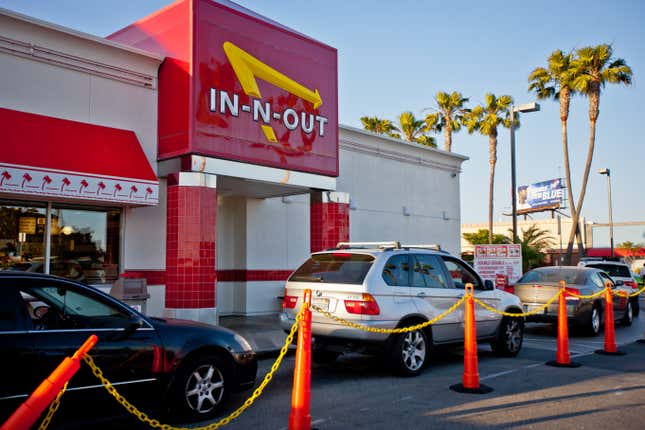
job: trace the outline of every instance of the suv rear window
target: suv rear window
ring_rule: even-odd
[[[585,266],[595,268],[602,270],[607,273],[611,277],[632,277],[627,266],[620,265],[614,264],[597,264],[588,264]]]
[[[374,260],[374,256],[363,254],[339,253],[330,253],[326,254],[317,254],[312,256],[298,269],[291,276],[288,281],[297,282],[314,282],[327,283],[350,284],[361,284],[372,265]]]

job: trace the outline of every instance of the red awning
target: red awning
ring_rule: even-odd
[[[129,131],[0,108],[0,193],[25,194],[59,198],[117,202],[125,204],[154,205],[158,204],[158,180],[145,155],[134,132]]]

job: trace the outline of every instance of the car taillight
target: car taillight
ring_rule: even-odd
[[[509,285],[504,287],[504,291],[511,294],[515,294],[515,290],[514,285]]]
[[[344,300],[345,307],[347,312],[352,314],[375,315],[380,315],[380,309],[375,299],[372,295],[363,292],[362,296],[362,300]]]
[[[566,287],[565,289],[567,296],[567,300],[579,300],[579,298],[577,297],[572,296],[575,295],[577,296],[580,295],[580,290],[576,288],[574,288]]]
[[[633,289],[638,289],[638,286],[636,282],[631,280],[626,280],[628,281],[624,281],[624,285]]]
[[[290,296],[285,294],[283,299],[283,303],[282,305],[283,309],[291,309],[295,308],[298,300],[298,296]]]

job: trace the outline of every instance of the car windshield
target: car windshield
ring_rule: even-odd
[[[602,270],[607,273],[611,277],[632,277],[627,266],[620,265],[614,264],[607,264],[595,263],[593,264],[587,264],[587,268],[588,267],[596,268]]]
[[[562,280],[569,284],[583,284],[585,276],[584,271],[572,268],[570,269],[561,269],[555,268],[553,269],[547,269],[533,270],[528,272],[521,277],[518,283],[557,283]]]
[[[325,254],[317,254],[308,259],[301,267],[294,272],[288,281],[301,282],[335,283],[342,284],[361,284],[374,261],[374,256],[363,254],[339,253],[327,253]]]

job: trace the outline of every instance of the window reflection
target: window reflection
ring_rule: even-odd
[[[50,273],[59,276],[91,284],[111,283],[118,278],[118,270],[120,215],[120,210],[101,210],[64,208],[53,206],[51,216],[51,248]],[[15,205],[0,206],[0,269],[7,269],[29,271],[43,273],[45,254],[45,236],[46,209]]]

